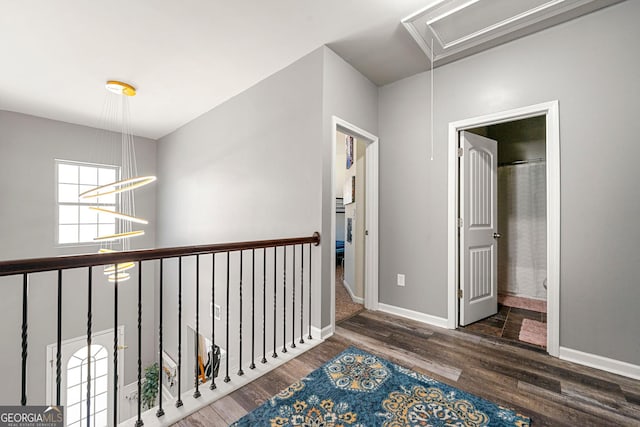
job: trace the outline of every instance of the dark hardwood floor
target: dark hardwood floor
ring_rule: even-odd
[[[454,331],[432,327],[391,315],[365,311],[338,324],[335,335],[316,347],[273,371],[179,422],[177,426],[226,426],[255,408],[279,391],[317,368],[349,346],[355,346],[459,388],[516,410],[531,417],[533,426],[640,426],[640,382],[616,375],[553,358],[545,353],[495,338],[479,336],[460,330]]]

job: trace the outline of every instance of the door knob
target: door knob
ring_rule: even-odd
[[[493,238],[496,239],[497,239],[501,238],[501,234],[497,232],[494,232],[493,234]]]

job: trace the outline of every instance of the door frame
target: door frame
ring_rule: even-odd
[[[457,220],[459,209],[459,159],[458,155],[459,131],[540,116],[546,116],[546,173],[547,205],[546,209],[547,219],[547,352],[554,357],[559,357],[560,303],[560,143],[559,120],[559,101],[555,100],[547,102],[461,120],[449,123],[448,136],[448,270],[447,278],[448,288],[448,313],[447,328],[456,329],[459,325],[459,301],[457,297],[457,290],[459,286],[459,244]]]
[[[56,359],[57,351],[57,342],[46,346],[46,359],[45,396],[47,405],[53,405],[55,402],[55,391],[56,383],[54,378],[56,370],[54,363]],[[117,374],[118,382],[117,398],[119,407],[121,406],[124,386],[124,368],[125,358],[119,356],[118,363],[118,370]],[[61,341],[62,351],[62,358],[65,358],[64,349],[72,345],[86,346],[87,339],[86,335]],[[111,423],[113,418],[113,373],[109,376],[108,389],[112,392],[110,396],[111,398],[108,402],[108,423]],[[92,333],[92,340],[96,340],[107,336],[108,342],[113,343],[113,338],[114,328],[104,330]],[[118,335],[118,341],[119,351],[126,349],[124,324],[117,327]],[[108,353],[109,369],[111,372],[113,360],[113,348],[105,347]],[[61,375],[66,376],[67,363],[63,363]],[[64,390],[61,387],[61,395]]]
[[[368,234],[365,240],[365,272],[364,295],[364,307],[369,310],[377,310],[379,302],[378,296],[378,196],[379,138],[372,134],[336,116],[332,116],[332,123],[331,127],[332,139],[331,182],[331,245],[335,243],[336,235],[335,229],[336,225],[335,211],[336,207],[335,176],[336,168],[336,152],[337,140],[336,135],[338,131],[355,137],[367,142],[365,154],[366,158],[366,186],[365,221]],[[331,330],[335,332],[335,289],[336,285],[335,276],[336,261],[335,248],[331,249],[331,261],[332,271],[330,280],[331,298]]]

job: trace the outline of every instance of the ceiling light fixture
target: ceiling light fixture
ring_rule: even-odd
[[[133,230],[132,223],[148,224],[147,220],[135,216],[134,190],[156,181],[156,176],[138,176],[133,135],[130,124],[129,99],[137,94],[136,88],[130,84],[114,80],[108,80],[105,86],[108,92],[103,111],[105,122],[101,128],[113,128],[116,123],[119,131],[121,150],[120,156],[121,164],[120,176],[115,182],[97,186],[81,193],[79,197],[85,200],[95,199],[97,203],[102,203],[105,197],[117,196],[117,210],[106,209],[100,206],[90,206],[89,209],[95,211],[100,215],[108,215],[116,218],[116,233],[96,236],[93,240],[109,247],[102,247],[99,252],[104,253],[116,252],[110,247],[116,240],[122,244],[122,251],[130,250],[130,238],[145,235],[144,230]],[[135,267],[135,262],[125,262],[117,264],[106,265],[104,270],[109,282],[121,282],[130,279],[130,274],[124,272]]]
[[[137,223],[144,224],[148,224],[148,220],[128,215],[122,213],[99,207],[95,206],[91,206],[89,209],[121,219]]]
[[[137,92],[135,88],[131,85],[120,81],[110,80],[105,85],[106,89],[111,92],[118,95],[135,96]]]
[[[117,281],[118,283],[126,281],[130,279],[130,274],[125,272],[126,273],[119,273],[108,276],[108,280],[110,283],[114,283]]]
[[[144,186],[153,182],[157,179],[155,176],[144,176],[142,177],[137,177],[129,178],[97,187],[91,189],[80,194],[79,197],[83,199],[90,199],[112,194],[117,194]]]
[[[120,233],[116,233],[108,235],[99,236],[94,238],[94,241],[112,241],[126,239],[133,237],[144,235],[146,233],[142,230],[134,230],[136,231],[131,231]]]

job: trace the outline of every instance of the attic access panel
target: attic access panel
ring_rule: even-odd
[[[512,40],[621,1],[623,0],[437,0],[435,3],[402,20],[403,25],[420,46],[430,61],[435,56],[436,64],[448,62]],[[432,43],[434,53],[431,52]]]

